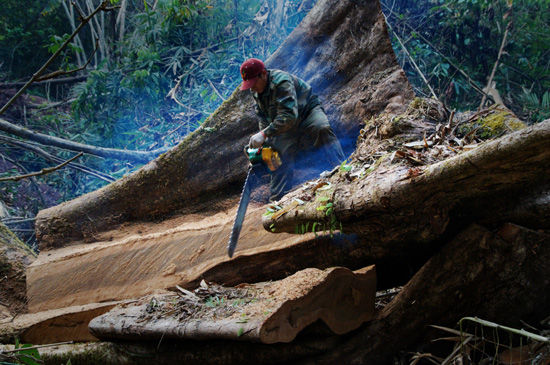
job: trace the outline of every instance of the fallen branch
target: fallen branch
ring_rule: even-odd
[[[59,48],[46,62],[31,78],[0,110],[0,115],[2,115],[8,108],[30,85],[36,81],[49,66],[69,44],[80,31],[98,12],[103,11],[107,11],[107,7],[108,1],[104,0],[93,12],[86,17],[81,17],[81,22],[75,30],[63,44]]]
[[[45,205],[45,200],[42,191],[41,191],[35,178],[31,178],[30,180],[31,184],[39,197],[42,204]],[[0,154],[0,156],[2,159],[7,161],[11,163],[25,173],[28,173],[28,170],[23,166],[16,161],[2,154]]]
[[[50,168],[45,168],[37,172],[21,175],[9,177],[6,177],[0,178],[0,181],[18,181],[23,179],[41,175],[44,175],[60,169],[72,161],[82,156],[84,154],[81,152],[76,155],[70,159],[54,167]]]
[[[494,76],[504,49],[506,42],[508,33],[511,27],[511,21],[509,21],[505,30],[499,51],[494,65],[489,78],[486,88],[486,90],[489,90],[492,84]],[[482,100],[478,109],[482,109],[484,105],[486,100],[487,93],[484,93]],[[511,10],[510,8],[508,12],[512,11]]]
[[[477,82],[470,78],[468,74],[463,70],[453,61],[448,57],[444,55],[441,51],[419,32],[414,28],[407,23],[408,22],[403,22],[404,25],[409,28],[412,32],[416,32],[416,35],[422,39],[427,44],[438,54],[444,59],[452,66],[461,74],[465,77],[468,82],[474,89],[476,91],[483,95],[488,95],[483,91],[481,86],[477,84]],[[392,15],[395,15],[392,10],[387,7],[384,3],[381,3],[384,7],[392,13]]]
[[[36,81],[44,81],[52,79],[60,76],[64,76],[76,73],[77,72],[84,70],[90,63],[98,48],[98,44],[99,40],[97,38],[96,41],[94,49],[92,53],[86,63],[82,66],[78,68],[69,71],[59,70],[37,78]]]
[[[57,163],[63,162],[63,159],[53,155],[34,145],[9,137],[0,135],[0,141],[31,151],[43,157],[47,160]],[[116,179],[108,174],[90,168],[84,165],[74,163],[70,163],[66,166],[78,171],[83,172],[107,182],[112,182],[116,180]]]
[[[214,91],[222,100],[223,101],[225,102],[226,100],[217,89],[213,84],[210,79],[209,81],[208,79],[208,82]]]
[[[398,41],[406,55],[407,55],[412,64],[422,79],[429,89],[431,93],[436,100],[440,100],[439,99],[435,93],[431,86],[428,82],[426,78],[410,54],[400,38],[397,34],[393,29],[387,19],[386,17],[386,23],[391,32],[392,32]]]
[[[77,152],[83,152],[97,156],[122,160],[128,160],[138,162],[147,162],[168,150],[168,148],[161,148],[150,151],[133,151],[93,146],[71,141],[61,138],[35,132],[23,127],[18,126],[0,118],[0,130],[17,136],[23,138],[46,145],[53,146]]]
[[[36,345],[28,347],[24,347],[16,349],[10,350],[1,351],[2,354],[12,353],[34,349],[49,347],[51,347],[61,345],[72,344],[75,342],[73,341],[64,341],[66,342],[61,342],[49,344],[40,345]]]
[[[86,75],[81,75],[83,76],[78,76],[61,78],[43,81],[36,81],[33,83],[34,85],[53,84],[57,84],[74,83],[84,81],[89,77]],[[27,82],[14,82],[10,83],[0,83],[0,89],[4,89],[17,88],[24,86]],[[58,104],[62,104],[65,102],[61,102]]]

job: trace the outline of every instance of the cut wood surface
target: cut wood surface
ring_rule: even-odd
[[[180,299],[177,294],[142,298],[139,303],[117,307],[89,322],[90,331],[98,338],[105,339],[159,340],[163,338],[210,339],[228,339],[272,343],[292,341],[300,331],[320,319],[336,334],[344,334],[357,328],[374,315],[376,276],[374,265],[355,272],[341,267],[323,270],[313,269],[302,270],[280,281],[241,285],[237,288],[227,288],[202,282],[200,287],[193,292],[181,289]]]
[[[198,283],[202,277],[208,280],[217,280],[216,275],[210,276],[207,272],[223,264],[225,274],[220,283],[231,285],[246,281],[255,282],[270,279],[274,271],[279,273],[279,278],[296,271],[287,272],[283,257],[273,260],[271,269],[268,264],[261,270],[252,272],[239,260],[271,250],[278,250],[315,239],[314,235],[297,236],[288,234],[275,236],[261,229],[261,216],[265,211],[265,206],[249,207],[234,260],[228,258],[226,249],[234,218],[234,209],[211,216],[179,217],[160,225],[139,225],[139,232],[132,226],[106,234],[105,241],[92,244],[84,244],[41,253],[36,261],[27,269],[27,288],[29,312],[33,312],[103,301],[135,298],[153,293],[155,289],[173,287],[178,284],[185,286],[192,282]]]
[[[69,245],[76,241],[97,242],[97,235],[124,223],[147,220],[152,221],[180,211],[197,211],[196,205],[210,206],[214,212],[228,207],[216,207],[216,202],[239,193],[246,174],[247,162],[241,151],[251,135],[258,130],[258,120],[253,114],[251,93],[236,90],[196,132],[186,138],[176,147],[130,175],[101,189],[60,205],[42,211],[37,215],[36,230],[41,250]],[[269,67],[290,71],[310,82],[315,92],[319,94],[329,117],[347,151],[351,152],[363,119],[385,111],[399,111],[405,108],[413,93],[403,71],[398,65],[392,48],[378,0],[357,2],[321,0],[315,6],[268,62]],[[350,30],[354,35],[350,40]]]
[[[23,314],[0,321],[0,343],[12,343],[17,337],[21,342],[35,344],[46,344],[67,341],[97,341],[97,338],[90,334],[88,330],[88,324],[90,320],[108,311],[118,304],[124,303],[119,301],[116,302],[109,302],[88,304],[83,306],[76,306],[53,310],[30,314]]]

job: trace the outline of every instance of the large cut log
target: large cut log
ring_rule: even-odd
[[[283,252],[285,248],[315,240],[314,236],[279,235],[275,241],[272,234],[261,229],[261,216],[266,209],[262,206],[250,207],[244,223],[236,254],[236,260],[228,260],[226,246],[232,227],[235,209],[210,216],[206,213],[168,220],[161,224],[142,225],[139,232],[127,227],[104,237],[102,241],[91,244],[71,246],[40,254],[38,258],[27,270],[27,290],[29,311],[34,312],[98,302],[134,298],[153,293],[155,289],[174,287],[178,284],[186,286],[190,283],[198,283],[203,278],[227,285],[235,285],[241,282],[255,282],[281,278],[307,266],[308,260],[297,261],[294,267],[285,263],[289,260]],[[271,262],[263,262],[261,269],[250,267],[246,262],[271,250],[280,254],[270,256]],[[220,268],[224,275],[219,276]]]
[[[302,270],[280,281],[241,285],[237,288],[228,288],[204,283],[194,292],[183,291],[183,298],[179,299],[177,294],[142,298],[136,305],[118,307],[90,321],[89,329],[97,338],[135,340],[186,339],[202,340],[213,339],[226,339],[267,343],[291,342],[301,330],[320,319],[336,334],[343,334],[356,329],[374,315],[376,276],[373,265],[356,272],[340,267],[323,270],[313,269]]]
[[[75,240],[95,241],[98,233],[122,223],[143,220],[150,221],[182,210],[191,211],[201,202],[212,207],[214,202],[237,193],[244,178],[247,164],[241,153],[248,137],[257,129],[257,120],[252,114],[252,99],[248,93],[236,91],[196,132],[186,138],[176,147],[127,177],[92,193],[40,212],[37,217],[36,230],[41,249],[64,246]],[[295,73],[311,83],[314,90],[321,95],[330,118],[343,141],[354,141],[364,117],[378,114],[386,109],[394,111],[404,107],[414,94],[404,74],[396,62],[378,0],[355,2],[324,0],[319,2],[268,62],[269,67],[284,69]]]
[[[531,230],[507,223],[494,232],[478,225],[472,225],[454,237],[442,250],[432,257],[389,304],[376,314],[375,318],[358,329],[346,335],[337,336],[317,330],[299,335],[293,342],[270,345],[229,341],[154,341],[150,343],[101,343],[90,346],[65,346],[55,350],[44,349],[43,356],[50,363],[65,363],[69,359],[89,364],[90,359],[102,358],[104,364],[141,364],[178,362],[187,364],[284,363],[330,364],[341,363],[389,364],[402,351],[410,350],[424,341],[424,335],[429,335],[429,326],[433,324],[454,327],[461,317],[475,315],[497,323],[518,328],[523,327],[525,322],[535,324],[547,316],[547,310],[550,306],[550,266],[546,264],[550,261],[549,233]]]
[[[333,187],[322,194],[326,199],[321,200],[317,192],[305,203],[280,216],[266,215],[262,218],[266,230],[281,232],[294,232],[297,226],[312,225],[317,222],[320,228],[327,219],[327,210],[321,208],[326,206],[328,201],[332,203],[330,213],[331,223],[337,228],[367,236],[375,244],[377,249],[390,250],[406,249],[409,242],[432,242],[443,234],[456,216],[478,217],[491,216],[498,218],[497,214],[488,207],[479,206],[471,212],[459,211],[461,206],[472,208],[472,202],[503,197],[507,194],[512,198],[530,193],[550,184],[548,172],[550,165],[550,120],[548,120],[505,136],[493,141],[480,144],[474,149],[426,166],[412,166],[408,163],[393,163],[389,153],[385,164],[371,172],[350,181],[346,179],[346,173],[335,174],[328,182]],[[309,186],[288,195],[282,204],[283,208],[293,203],[296,197],[302,198],[316,187]],[[358,170],[365,163],[356,160]]]
[[[13,318],[8,318],[0,321],[0,343],[14,343],[16,339],[26,343],[36,344],[45,344],[69,341],[97,341],[97,338],[92,335],[88,329],[89,322],[94,318],[110,310],[115,306],[124,302],[118,301],[116,302],[94,303],[81,306],[76,306],[36,313],[19,315]]]
[[[353,181],[355,188],[366,186],[352,193],[374,199],[365,200],[372,208],[366,212],[355,198],[345,198],[347,187],[336,189],[336,212],[341,205],[348,204],[348,224],[365,236],[339,235],[332,239],[326,236],[315,239],[312,235],[276,235],[257,229],[266,207],[251,209],[246,219],[236,259],[228,261],[225,255],[225,245],[232,223],[232,214],[220,213],[219,218],[194,216],[182,224],[177,218],[172,222],[166,221],[164,226],[151,225],[152,233],[123,231],[112,233],[122,235],[117,239],[104,238],[104,242],[59,250],[56,254],[42,255],[28,270],[28,294],[30,311],[39,311],[97,301],[132,298],[150,293],[156,288],[164,288],[176,285],[193,286],[202,278],[230,285],[280,278],[306,267],[324,268],[336,265],[344,265],[354,268],[398,255],[405,256],[430,248],[406,243],[412,241],[428,243],[446,232],[449,225],[454,229],[475,219],[495,220],[499,216],[507,218],[514,213],[513,204],[502,210],[486,200],[500,201],[494,196],[508,192],[516,192],[507,200],[515,204],[515,198],[529,192],[531,184],[545,182],[548,165],[548,123],[543,123],[478,147],[474,150],[428,167],[421,176],[409,178],[406,174],[410,167],[399,165],[392,179],[387,180],[386,173],[375,173],[367,178]],[[297,225],[293,219],[303,213],[299,207],[275,221],[276,226],[286,221]],[[536,208],[540,213],[547,209],[543,195],[522,211]],[[321,199],[316,199],[309,204],[322,204]],[[523,212],[520,221],[528,220]],[[65,277],[73,277],[69,283]]]
[[[522,329],[525,323],[536,324],[547,317],[550,306],[550,241],[550,232],[535,231],[511,224],[505,224],[495,232],[474,224],[459,234],[437,254],[432,257],[414,276],[393,301],[382,310],[373,321],[352,336],[335,351],[311,360],[315,364],[350,363],[389,364],[396,353],[395,344],[400,344],[402,351],[424,341],[430,325],[436,324],[453,328],[460,318],[474,315],[500,324]]]

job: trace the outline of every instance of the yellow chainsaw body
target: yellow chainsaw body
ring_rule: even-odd
[[[279,168],[282,164],[282,162],[278,152],[274,150],[270,147],[263,147],[261,150],[262,161],[266,164],[270,171],[274,171]]]
[[[253,164],[257,163],[262,162],[268,167],[270,171],[274,171],[280,167],[282,163],[279,153],[270,147],[263,146],[259,148],[247,148],[246,153],[250,162]]]

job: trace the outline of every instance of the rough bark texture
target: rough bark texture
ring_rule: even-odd
[[[64,246],[75,240],[95,241],[95,235],[120,223],[153,219],[185,209],[189,212],[200,200],[213,202],[237,193],[244,178],[247,163],[242,154],[242,148],[251,134],[257,130],[257,121],[252,114],[252,99],[248,93],[236,91],[197,131],[185,139],[176,147],[145,166],[135,173],[101,189],[74,200],[40,212],[37,217],[36,229],[41,249]],[[366,116],[376,115],[386,109],[399,110],[412,98],[412,89],[395,60],[378,0],[348,2],[326,0],[319,2],[268,62],[269,67],[284,69],[295,73],[311,83],[314,89],[324,100],[324,105],[342,141],[354,141],[361,123]],[[348,37],[353,32],[353,43]]]
[[[353,232],[367,236],[381,245],[390,242],[430,242],[440,237],[453,222],[453,215],[466,214],[455,209],[467,202],[507,194],[523,194],[550,183],[547,171],[550,166],[550,121],[546,121],[495,140],[481,144],[472,150],[430,165],[419,167],[404,163],[386,163],[371,173],[350,182],[345,180],[345,173],[338,174],[331,179],[334,187],[326,198],[334,204],[333,211],[337,221],[342,223],[344,231]],[[327,201],[320,201],[314,193],[310,201],[277,218],[273,216],[263,216],[263,222],[265,229],[287,232],[294,232],[297,225],[310,224],[326,221],[326,211],[318,208]],[[282,206],[290,204],[295,197],[311,196],[311,186],[287,196]],[[492,215],[495,219],[495,213],[480,207],[475,211],[477,216]],[[386,249],[407,248],[385,246]]]
[[[103,339],[158,340],[162,338],[206,340],[210,339],[226,339],[267,343],[291,342],[299,332],[314,322],[321,320],[336,334],[343,334],[356,329],[363,323],[371,319],[374,314],[376,279],[374,265],[354,273],[348,269],[340,267],[321,270],[311,268],[299,272],[280,281],[243,285],[236,289],[214,291],[204,304],[200,298],[192,293],[186,295],[177,305],[177,295],[147,297],[135,305],[118,307],[91,321],[89,326],[92,333],[97,337]],[[152,300],[156,306],[151,307]]]
[[[26,301],[26,288],[25,284],[26,278],[25,271],[26,267],[34,261],[36,257],[35,253],[15,236],[4,224],[0,223],[0,310],[0,320],[7,316],[25,312],[27,308]]]
[[[316,364],[349,363],[387,364],[395,353],[394,340],[398,337],[402,348],[419,342],[431,324],[454,327],[460,318],[476,313],[478,317],[513,327],[522,327],[521,321],[538,323],[547,316],[547,310],[550,306],[550,256],[549,233],[531,230],[510,224],[504,224],[495,233],[480,226],[472,225],[458,235],[420,269],[392,302],[368,325],[354,335],[334,353],[323,355],[311,361]]]

